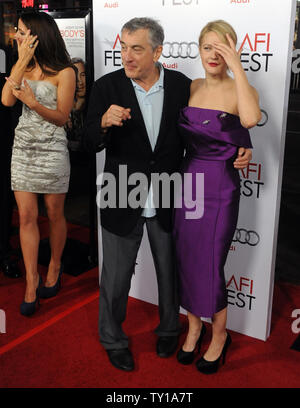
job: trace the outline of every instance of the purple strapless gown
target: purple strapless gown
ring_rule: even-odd
[[[227,306],[227,297],[224,267],[236,226],[238,216],[240,192],[240,180],[238,171],[233,166],[233,162],[237,156],[238,147],[252,148],[249,131],[242,127],[238,116],[221,111],[194,107],[184,107],[180,113],[179,124],[186,146],[186,153],[182,166],[181,173],[192,173],[193,201],[196,197],[195,192],[196,173],[204,173],[204,212],[202,217],[198,219],[187,219],[186,214],[191,211],[190,206],[186,207],[182,192],[177,199],[177,207],[174,216],[174,234],[179,273],[181,306],[188,311],[199,317],[210,317]]]

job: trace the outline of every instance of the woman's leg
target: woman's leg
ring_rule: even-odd
[[[38,259],[38,252],[40,237],[37,220],[38,216],[38,209],[37,194],[28,192],[22,192],[16,191],[14,192],[18,208],[20,227],[20,241],[26,273],[26,283],[25,302],[29,303],[34,301],[36,297],[36,291],[39,282],[39,278],[37,269]]]
[[[187,312],[188,320],[189,324],[188,333],[184,343],[182,347],[183,351],[188,352],[194,351],[196,343],[200,335],[203,323],[202,324],[201,318],[198,317],[189,312]]]
[[[227,308],[225,308],[214,315],[212,321],[212,339],[208,349],[204,355],[205,360],[210,361],[214,361],[220,356],[227,337],[226,327],[227,315]]]
[[[45,194],[44,197],[46,207],[49,220],[49,236],[51,251],[51,256],[50,263],[48,269],[47,279],[45,283],[45,287],[50,287],[54,285],[57,281],[61,263],[61,258],[62,254],[65,244],[67,236],[67,226],[66,221],[64,215],[64,205],[66,194]]]

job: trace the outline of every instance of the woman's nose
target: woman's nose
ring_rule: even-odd
[[[218,53],[216,49],[212,49],[212,58],[217,59],[218,59],[219,54]]]

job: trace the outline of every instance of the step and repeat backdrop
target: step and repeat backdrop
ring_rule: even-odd
[[[207,22],[218,19],[224,19],[234,27],[238,35],[238,48],[242,47],[241,61],[250,83],[258,90],[263,117],[260,123],[250,131],[253,144],[253,158],[247,169],[240,171],[241,187],[241,200],[238,224],[226,264],[225,270],[228,293],[228,329],[264,340],[268,338],[270,330],[278,222],[284,146],[295,17],[296,1],[292,0],[183,0],[119,0],[115,2],[99,0],[93,2],[94,55],[95,61],[95,79],[107,73],[122,67],[120,48],[120,31],[123,24],[133,17],[151,17],[160,21],[165,31],[165,39],[162,56],[160,60],[164,67],[183,72],[192,79],[204,76],[199,55],[197,42],[201,29]],[[158,298],[155,271],[146,232],[140,249],[129,295],[157,305]],[[97,174],[102,172],[106,153],[102,152],[97,155]],[[101,274],[102,255],[101,240],[101,231],[99,227],[99,269]]]

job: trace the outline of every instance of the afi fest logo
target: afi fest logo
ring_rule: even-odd
[[[118,33],[114,41],[106,40],[105,41],[110,47],[112,49],[106,50],[104,52],[104,62],[105,66],[121,67],[122,66],[121,57],[121,50],[116,48],[121,48],[121,42],[119,34]]]
[[[273,58],[273,53],[270,53],[271,39],[271,33],[263,33],[246,33],[242,41],[241,45],[239,49],[242,49],[241,58],[241,62],[245,71],[259,72],[260,71],[268,72],[270,68],[270,60],[272,56]]]
[[[241,195],[247,197],[253,197],[259,199],[261,195],[264,184],[262,180],[262,170],[263,168],[261,163],[252,163],[250,162],[246,169],[240,170],[240,174],[241,178],[240,177],[241,189]]]
[[[4,310],[0,309],[0,334],[5,334],[6,332],[6,315]]]
[[[253,294],[254,282],[253,280],[245,277],[236,277],[233,275],[228,281],[226,285],[227,291],[227,296],[228,304],[251,311],[253,307],[253,304],[256,298]]]

